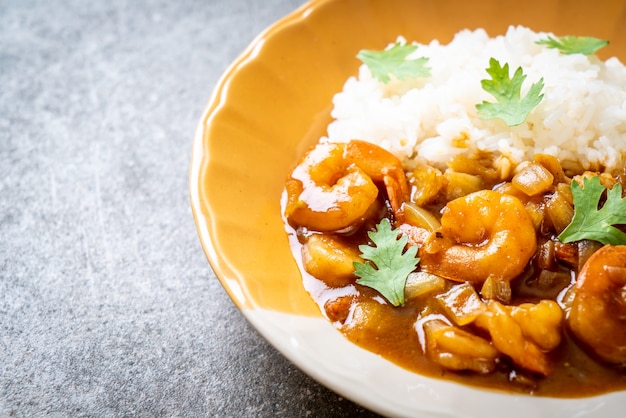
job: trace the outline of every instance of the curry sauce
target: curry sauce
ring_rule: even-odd
[[[435,167],[421,166],[408,169],[383,150],[371,144],[354,143],[307,154],[287,180],[285,213],[293,243],[293,256],[302,259],[304,285],[329,321],[350,341],[415,373],[484,388],[542,396],[563,397],[589,396],[626,389],[625,355],[619,347],[626,336],[621,323],[626,304],[622,288],[626,283],[626,247],[607,245],[586,238],[565,243],[558,237],[574,217],[571,183],[588,185],[585,179],[594,178],[608,189],[620,188],[624,177],[619,174],[566,172],[557,159],[542,155],[507,171],[490,156],[461,157],[450,164],[445,174]],[[355,263],[370,263],[362,258],[362,246],[376,247],[373,236],[383,219],[388,220],[398,237],[405,237],[406,248],[417,247],[418,265],[406,279],[403,302],[394,304],[375,287],[360,284],[354,269]],[[604,294],[599,294],[594,283],[605,284]],[[329,200],[335,192],[342,195],[335,203]],[[608,307],[603,312],[593,308],[599,305]]]

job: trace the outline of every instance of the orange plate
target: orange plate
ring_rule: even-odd
[[[286,175],[307,147],[326,134],[332,96],[341,89],[346,79],[355,74],[360,63],[355,56],[360,49],[381,49],[401,35],[408,40],[429,43],[433,38],[447,44],[460,29],[485,28],[491,36],[503,34],[509,25],[524,25],[536,31],[552,32],[558,35],[586,35],[610,40],[610,45],[601,50],[601,59],[616,55],[624,62],[626,55],[626,2],[619,0],[590,2],[585,0],[526,0],[522,1],[488,0],[478,1],[436,0],[314,0],[282,19],[260,35],[226,72],[217,85],[199,124],[194,142],[190,179],[191,204],[201,242],[212,268],[237,306],[244,311],[263,310],[308,317],[321,317],[319,310],[304,290],[296,263],[292,257],[280,212],[280,198]],[[267,332],[261,332],[276,346],[286,353]],[[316,377],[336,389],[325,376]]]

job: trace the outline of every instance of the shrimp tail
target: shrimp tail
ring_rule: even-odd
[[[344,153],[344,159],[351,161],[358,165],[375,181],[383,182],[397,223],[402,222],[402,203],[410,201],[410,194],[407,180],[403,168],[402,161],[390,152],[384,149],[362,140],[351,140],[346,146]]]

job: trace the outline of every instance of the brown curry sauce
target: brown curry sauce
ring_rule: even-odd
[[[344,286],[331,286],[309,274],[301,267],[304,285],[329,321],[350,341],[410,371],[431,377],[455,381],[467,385],[514,393],[566,398],[590,396],[626,389],[626,373],[622,366],[610,365],[597,360],[575,340],[568,329],[567,322],[563,320],[561,329],[562,339],[558,347],[547,354],[553,370],[548,376],[541,376],[516,367],[506,356],[498,357],[496,371],[487,374],[449,370],[430,360],[425,354],[419,328],[418,319],[423,311],[440,312],[433,298],[408,299],[404,305],[395,308],[375,290],[352,282]],[[512,298],[511,305],[527,302],[537,302],[544,299],[557,300],[565,298],[568,290],[575,282],[577,267],[577,245],[561,245],[550,230],[543,234],[537,234],[538,249],[522,274],[511,282]],[[287,229],[292,236],[292,251],[295,258],[302,258],[302,245],[312,231],[287,225]],[[357,231],[341,238],[355,249],[361,244],[367,243],[367,231],[372,229],[373,221],[364,223]],[[546,283],[540,272],[545,270],[545,251],[546,247],[559,255],[551,254],[550,270],[554,273],[552,279]],[[382,187],[379,199],[382,216],[393,218]],[[354,321],[356,306],[366,311],[367,321]],[[430,208],[435,213],[441,208],[440,204]],[[471,329],[475,333],[480,334],[481,330]]]

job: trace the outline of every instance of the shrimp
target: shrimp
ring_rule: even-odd
[[[363,261],[356,249],[345,244],[340,237],[329,234],[312,234],[302,246],[302,260],[305,271],[325,283],[330,287],[339,287],[346,286],[355,281],[357,277],[353,274],[355,270],[354,263],[362,263]]]
[[[291,173],[286,182],[287,203],[285,211],[285,215],[292,223],[322,232],[342,230],[359,223],[368,217],[370,209],[378,197],[378,188],[376,183],[381,183],[385,186],[393,212],[398,221],[402,216],[401,204],[410,199],[408,184],[401,161],[391,153],[373,144],[358,140],[353,140],[347,143],[320,143],[309,151]]]
[[[599,358],[607,363],[618,364],[626,364],[626,246],[622,245],[616,246],[606,245],[591,255],[580,270],[576,283],[570,311],[567,319],[569,327],[579,341]]]
[[[448,291],[436,297],[443,309],[442,313],[457,326],[464,327],[473,324],[489,333],[493,347],[499,352],[508,356],[513,362],[521,367],[534,372],[546,375],[551,371],[549,361],[546,353],[556,348],[561,342],[561,327],[563,314],[560,306],[552,300],[543,300],[538,303],[525,303],[513,306],[505,305],[497,300],[482,300],[471,284],[466,282],[451,287]]]
[[[469,370],[484,374],[493,372],[496,367],[496,363],[499,353],[488,341],[456,326],[448,324],[440,319],[427,319],[423,324],[426,342],[425,351],[429,358],[443,367],[454,370]]]
[[[420,251],[422,270],[456,281],[468,281],[475,284],[483,283],[490,276],[497,280],[509,281],[522,273],[536,249],[536,235],[532,220],[520,200],[513,196],[490,190],[481,190],[451,201],[444,207],[441,219],[441,228],[430,236]]]
[[[493,346],[501,352],[509,356],[514,363],[526,369],[546,376],[552,372],[548,357],[544,351],[549,351],[557,347],[561,340],[559,331],[562,318],[562,310],[555,301],[543,300],[538,305],[524,304],[514,307],[506,306],[495,300],[486,301],[486,309],[476,318],[476,325],[488,331],[492,339]]]

